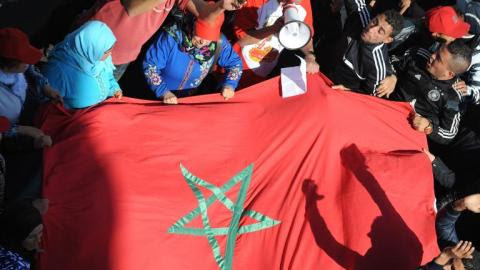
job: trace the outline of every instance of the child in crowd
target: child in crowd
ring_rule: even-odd
[[[35,106],[40,102],[50,99],[62,103],[62,99],[58,92],[51,87],[45,77],[37,71],[34,65],[43,57],[41,51],[30,45],[28,38],[21,30],[14,28],[4,28],[0,30],[0,116],[5,116],[10,121],[11,126],[4,136],[26,135],[35,139],[38,145],[45,146],[51,146],[52,142],[50,137],[46,135],[40,130],[31,125]]]

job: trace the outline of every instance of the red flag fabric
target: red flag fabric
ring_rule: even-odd
[[[437,256],[433,204],[433,182],[430,162],[420,150],[426,146],[425,137],[411,128],[407,119],[411,110],[408,104],[390,102],[353,93],[331,90],[321,76],[308,76],[308,90],[306,94],[285,99],[280,98],[280,80],[275,78],[239,92],[233,99],[225,103],[219,94],[181,99],[179,105],[165,106],[158,102],[133,99],[109,100],[97,106],[74,112],[62,111],[56,107],[49,107],[41,128],[53,136],[54,146],[45,151],[44,194],[50,201],[50,208],[45,217],[44,251],[39,258],[40,269],[113,269],[117,270],[152,269],[413,269]]]

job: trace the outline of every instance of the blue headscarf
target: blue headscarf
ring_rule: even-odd
[[[115,69],[110,56],[105,60],[101,61],[102,56],[113,46],[116,41],[116,39],[112,31],[105,23],[98,21],[89,21],[73,32],[67,35],[63,41],[56,45],[49,57],[70,65],[94,77],[98,76],[102,71]]]

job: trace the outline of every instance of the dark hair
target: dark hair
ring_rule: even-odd
[[[392,38],[399,34],[403,27],[404,21],[404,19],[402,15],[398,12],[394,10],[388,10],[382,13],[385,17],[388,24],[392,26],[392,32],[390,36]]]
[[[452,56],[452,58],[448,65],[451,71],[458,75],[466,71],[470,65],[472,57],[473,50],[468,46],[460,39],[456,39],[456,40],[446,45],[447,50]]]
[[[0,244],[6,248],[18,251],[22,249],[21,247],[23,240],[25,240],[33,229],[42,223],[41,213],[34,207],[31,200],[19,200],[8,205],[0,216]]]
[[[15,67],[19,64],[21,63],[21,61],[14,59],[2,57],[0,55],[0,69],[7,69]]]
[[[464,264],[465,270],[476,270],[480,269],[480,254],[479,252],[475,250],[472,255],[474,257],[471,259],[462,259],[462,263]]]

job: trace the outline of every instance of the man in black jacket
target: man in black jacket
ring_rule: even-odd
[[[388,96],[393,90],[396,82],[396,78],[390,63],[386,44],[391,42],[396,34],[401,30],[403,23],[403,18],[397,11],[389,10],[370,19],[370,12],[368,7],[363,0],[347,0],[345,4],[348,14],[348,18],[344,28],[345,37],[343,38],[339,56],[333,77],[335,84],[338,84],[333,88],[344,90],[350,90],[361,93],[379,96]]]
[[[458,75],[466,71],[470,65],[472,54],[472,50],[461,41],[459,40],[443,45],[435,54],[430,54],[429,51],[421,48],[415,48],[408,50],[399,66],[398,77],[398,82],[394,92],[391,97],[394,100],[411,102],[417,115],[414,121],[414,125],[427,134],[429,139],[440,144],[447,144],[457,135],[460,118],[460,107],[461,97],[458,92],[453,89],[453,85],[459,80]]]

